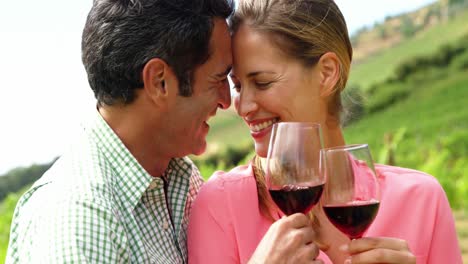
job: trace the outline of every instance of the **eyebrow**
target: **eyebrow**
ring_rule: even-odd
[[[257,75],[266,73],[267,74],[274,74],[274,72],[268,71],[255,71],[257,72],[252,72],[247,74],[247,76],[248,78],[253,77]]]
[[[232,66],[228,66],[226,70],[224,72],[216,74],[215,76],[219,78],[222,78],[228,75],[229,73],[230,71],[231,73]]]
[[[255,71],[257,72],[252,72],[248,74],[247,75],[248,78],[250,78],[260,74],[275,74],[275,72],[269,71]],[[235,74],[231,72],[229,75],[231,78],[237,78]]]

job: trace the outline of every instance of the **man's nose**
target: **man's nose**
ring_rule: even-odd
[[[231,104],[231,99],[229,83],[226,81],[225,85],[224,85],[220,88],[219,95],[219,104],[218,104],[221,109],[228,109]]]

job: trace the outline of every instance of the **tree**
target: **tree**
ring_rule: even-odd
[[[16,192],[21,189],[31,184],[42,176],[44,172],[48,170],[55,161],[55,160],[50,163],[46,164],[36,165],[36,164],[29,167],[23,168],[17,168],[10,171],[6,174],[0,177],[0,201],[2,201],[8,194]]]
[[[416,27],[412,19],[409,15],[406,15],[402,17],[402,23],[401,21],[400,31],[406,39],[412,36],[413,36],[416,31]]]

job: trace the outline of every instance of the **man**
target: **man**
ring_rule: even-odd
[[[223,0],[95,0],[84,29],[82,41],[82,56],[89,82],[97,100],[97,111],[95,116],[65,154],[21,198],[14,213],[6,263],[187,263],[186,230],[189,210],[203,180],[195,166],[185,155],[200,154],[206,149],[207,120],[215,114],[218,107],[224,109],[230,106],[229,86],[226,78],[232,63],[229,32],[225,20],[232,11],[231,4]]]

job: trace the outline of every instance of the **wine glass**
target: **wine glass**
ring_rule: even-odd
[[[320,158],[320,150],[322,149],[323,143],[320,125],[315,123],[302,123],[284,122],[273,125],[266,165],[266,178],[267,184],[271,198],[282,212],[286,215],[291,215],[295,213],[308,213],[319,200],[323,191],[323,187],[325,182],[325,176]]]
[[[361,144],[336,147],[322,150],[322,159],[325,165],[325,169],[327,176],[327,182],[321,202],[323,208],[326,215],[332,224],[351,239],[356,239],[361,238],[373,221],[377,214],[380,202],[380,193],[378,181],[375,172],[373,161],[367,144]]]

